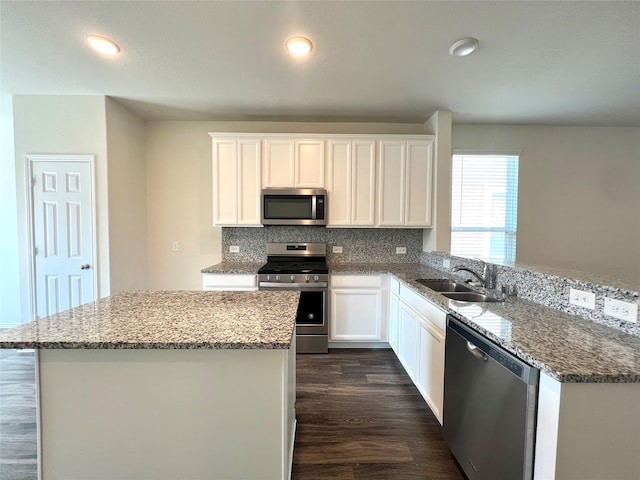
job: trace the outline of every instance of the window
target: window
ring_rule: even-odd
[[[515,261],[516,249],[518,168],[519,157],[512,155],[454,154],[452,160],[452,193],[451,254],[458,256],[475,257],[494,263],[507,263]]]

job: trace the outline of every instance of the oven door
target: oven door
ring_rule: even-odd
[[[327,298],[327,289],[317,289],[315,290],[301,290],[296,319],[296,333],[299,335],[328,335],[328,325],[326,312]]]

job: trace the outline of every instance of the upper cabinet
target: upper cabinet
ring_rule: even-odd
[[[324,147],[325,143],[323,139],[304,139],[268,138],[264,141],[264,150],[263,175],[262,184],[263,188],[280,188],[285,187],[308,188],[324,188],[324,172]]]
[[[261,190],[261,140],[257,138],[214,138],[212,143],[213,149],[212,169],[213,173],[213,226],[241,225],[248,226],[261,226],[260,196]]]
[[[328,226],[375,226],[375,140],[329,139],[327,143],[327,185],[329,214],[328,219]]]
[[[432,213],[433,137],[422,140],[404,139],[390,140],[380,140],[378,148],[378,206],[377,225],[381,227],[418,227],[422,228],[432,226]]]
[[[260,194],[263,188],[327,188],[328,227],[378,227],[423,228],[432,226],[434,135],[344,135],[211,133],[213,140],[213,222],[214,226],[261,226]]]

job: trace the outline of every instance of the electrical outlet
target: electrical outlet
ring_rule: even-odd
[[[638,306],[639,305],[611,298],[605,297],[604,306],[604,311],[605,315],[609,315],[622,320],[637,323],[638,319]]]
[[[178,252],[179,250],[179,242],[177,241],[173,241],[171,246],[172,252]]]
[[[450,260],[451,259],[443,259],[443,267],[446,268],[450,268],[451,263]]]
[[[229,248],[229,252],[232,253],[239,253],[240,249],[239,250],[239,246],[230,246]]]
[[[332,248],[332,252],[335,253],[343,253],[343,247],[341,246],[333,246]]]
[[[570,304],[590,309],[595,309],[595,294],[592,292],[575,289],[570,289]]]
[[[406,254],[407,250],[406,247],[396,247],[396,254]]]

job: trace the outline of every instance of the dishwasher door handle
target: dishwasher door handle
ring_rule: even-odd
[[[466,344],[467,350],[473,355],[480,360],[485,362],[488,361],[488,356],[477,347],[474,345],[469,341],[467,341]]]

